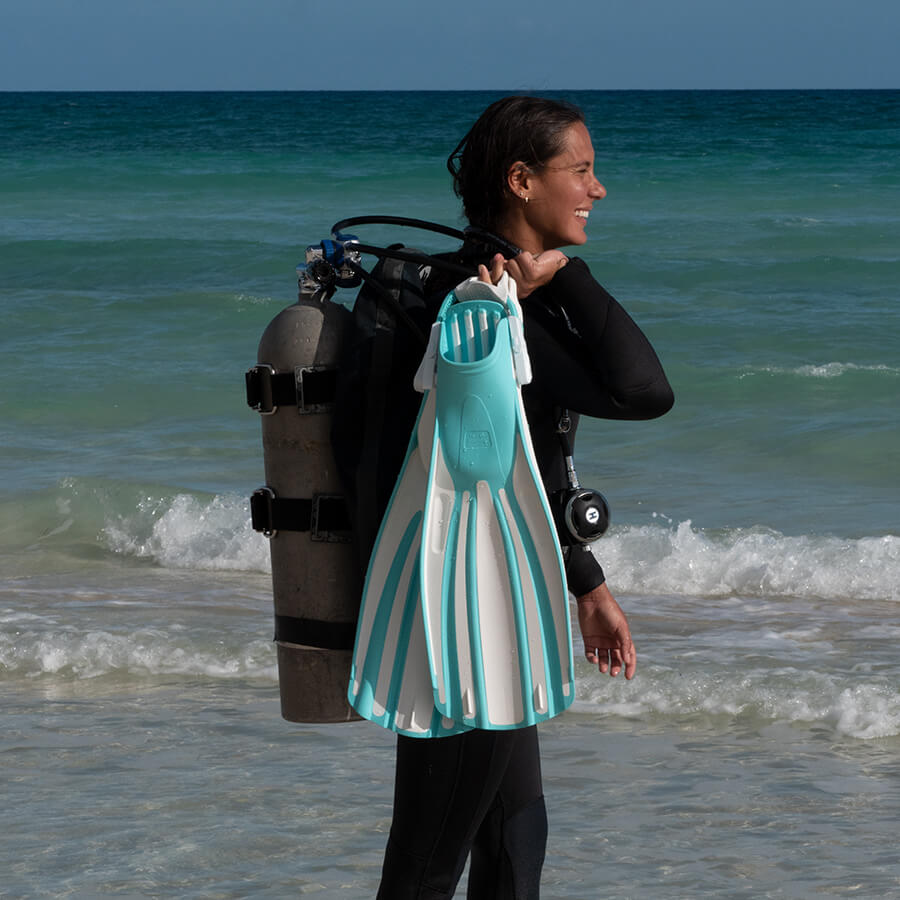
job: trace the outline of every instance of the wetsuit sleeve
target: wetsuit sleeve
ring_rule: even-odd
[[[592,277],[586,263],[573,257],[540,292],[546,303],[522,301],[526,319],[526,337],[536,380],[540,382],[542,392],[557,405],[597,418],[637,420],[654,418],[668,412],[674,401],[674,396],[656,353],[647,338],[619,303]],[[556,304],[564,310],[577,336],[546,311]]]
[[[565,558],[565,569],[568,589],[577,598],[588,593],[605,582],[605,576],[602,568],[590,550],[588,546],[577,546],[566,549]]]

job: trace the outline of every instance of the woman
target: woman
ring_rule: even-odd
[[[647,419],[664,414],[673,404],[672,393],[652,346],[622,308],[592,277],[582,260],[566,258],[559,247],[584,244],[590,211],[607,193],[594,174],[594,150],[581,112],[571,105],[538,98],[512,97],[495,102],[484,112],[447,161],[472,230],[454,260],[477,269],[482,280],[496,282],[507,270],[517,283],[534,378],[522,391],[534,447],[548,495],[568,485],[559,428],[565,422],[572,443],[579,414],[618,419]],[[470,854],[469,900],[527,900],[538,897],[547,831],[536,727],[509,731],[474,731],[439,739],[398,738],[394,814],[378,897],[384,900],[451,898]],[[605,673],[634,677],[636,654],[626,617],[605,584],[603,572],[592,553],[579,547],[567,552],[566,571],[569,589],[576,597],[587,660]],[[434,312],[452,284],[435,271],[428,284],[428,306]]]

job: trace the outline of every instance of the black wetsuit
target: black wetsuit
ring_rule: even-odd
[[[398,738],[394,812],[378,900],[440,900],[451,897],[471,853],[468,900],[530,900],[537,899],[547,833],[537,732],[535,727],[509,731],[474,731],[443,739]],[[566,468],[557,429],[563,410],[571,412],[573,442],[579,414],[615,419],[649,419],[663,414],[672,406],[673,394],[652,346],[621,306],[594,280],[584,262],[574,257],[544,286],[522,300],[526,340],[534,374],[533,382],[522,390],[536,457],[548,494],[567,485]],[[566,574],[570,591],[580,597],[605,581],[602,570],[591,552],[572,552],[567,561]],[[428,311],[433,319],[446,292],[457,282],[435,271],[428,282]],[[480,246],[466,246],[454,258],[469,265],[490,260],[491,253]],[[418,395],[409,401],[412,417],[392,455],[400,465],[418,406]]]

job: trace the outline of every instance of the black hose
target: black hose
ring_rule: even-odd
[[[337,235],[343,228],[352,227],[356,225],[383,224],[410,227],[442,234],[462,240],[466,239],[464,232],[452,227],[413,218],[382,215],[370,215],[349,218],[339,221],[332,226],[331,232],[337,240]]]
[[[394,259],[442,268],[452,274],[465,278],[471,277],[474,273],[472,268],[415,250],[399,247],[382,248],[370,245],[354,242],[345,245],[345,249],[355,250],[362,253],[367,253],[382,258]]]

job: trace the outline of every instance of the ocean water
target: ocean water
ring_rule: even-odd
[[[390,818],[394,740],[371,723],[300,727],[279,719],[267,544],[249,528],[248,495],[264,481],[258,416],[245,405],[243,379],[266,323],[295,299],[295,265],[343,217],[381,212],[462,224],[443,159],[494,93],[325,93],[269,94],[0,94],[0,702],[3,708],[0,897],[373,897]],[[545,897],[696,898],[900,897],[896,828],[900,807],[900,432],[900,92],[876,92],[584,92],[567,95],[586,110],[607,198],[595,207],[580,255],[651,336],[674,386],[677,406],[664,418],[646,423],[584,422],[577,451],[580,476],[610,498],[614,527],[595,548],[636,635],[640,666],[633,682],[603,678],[580,663],[576,708],[541,729],[551,830],[544,880]],[[438,235],[369,226],[359,236],[439,251],[450,244]]]

